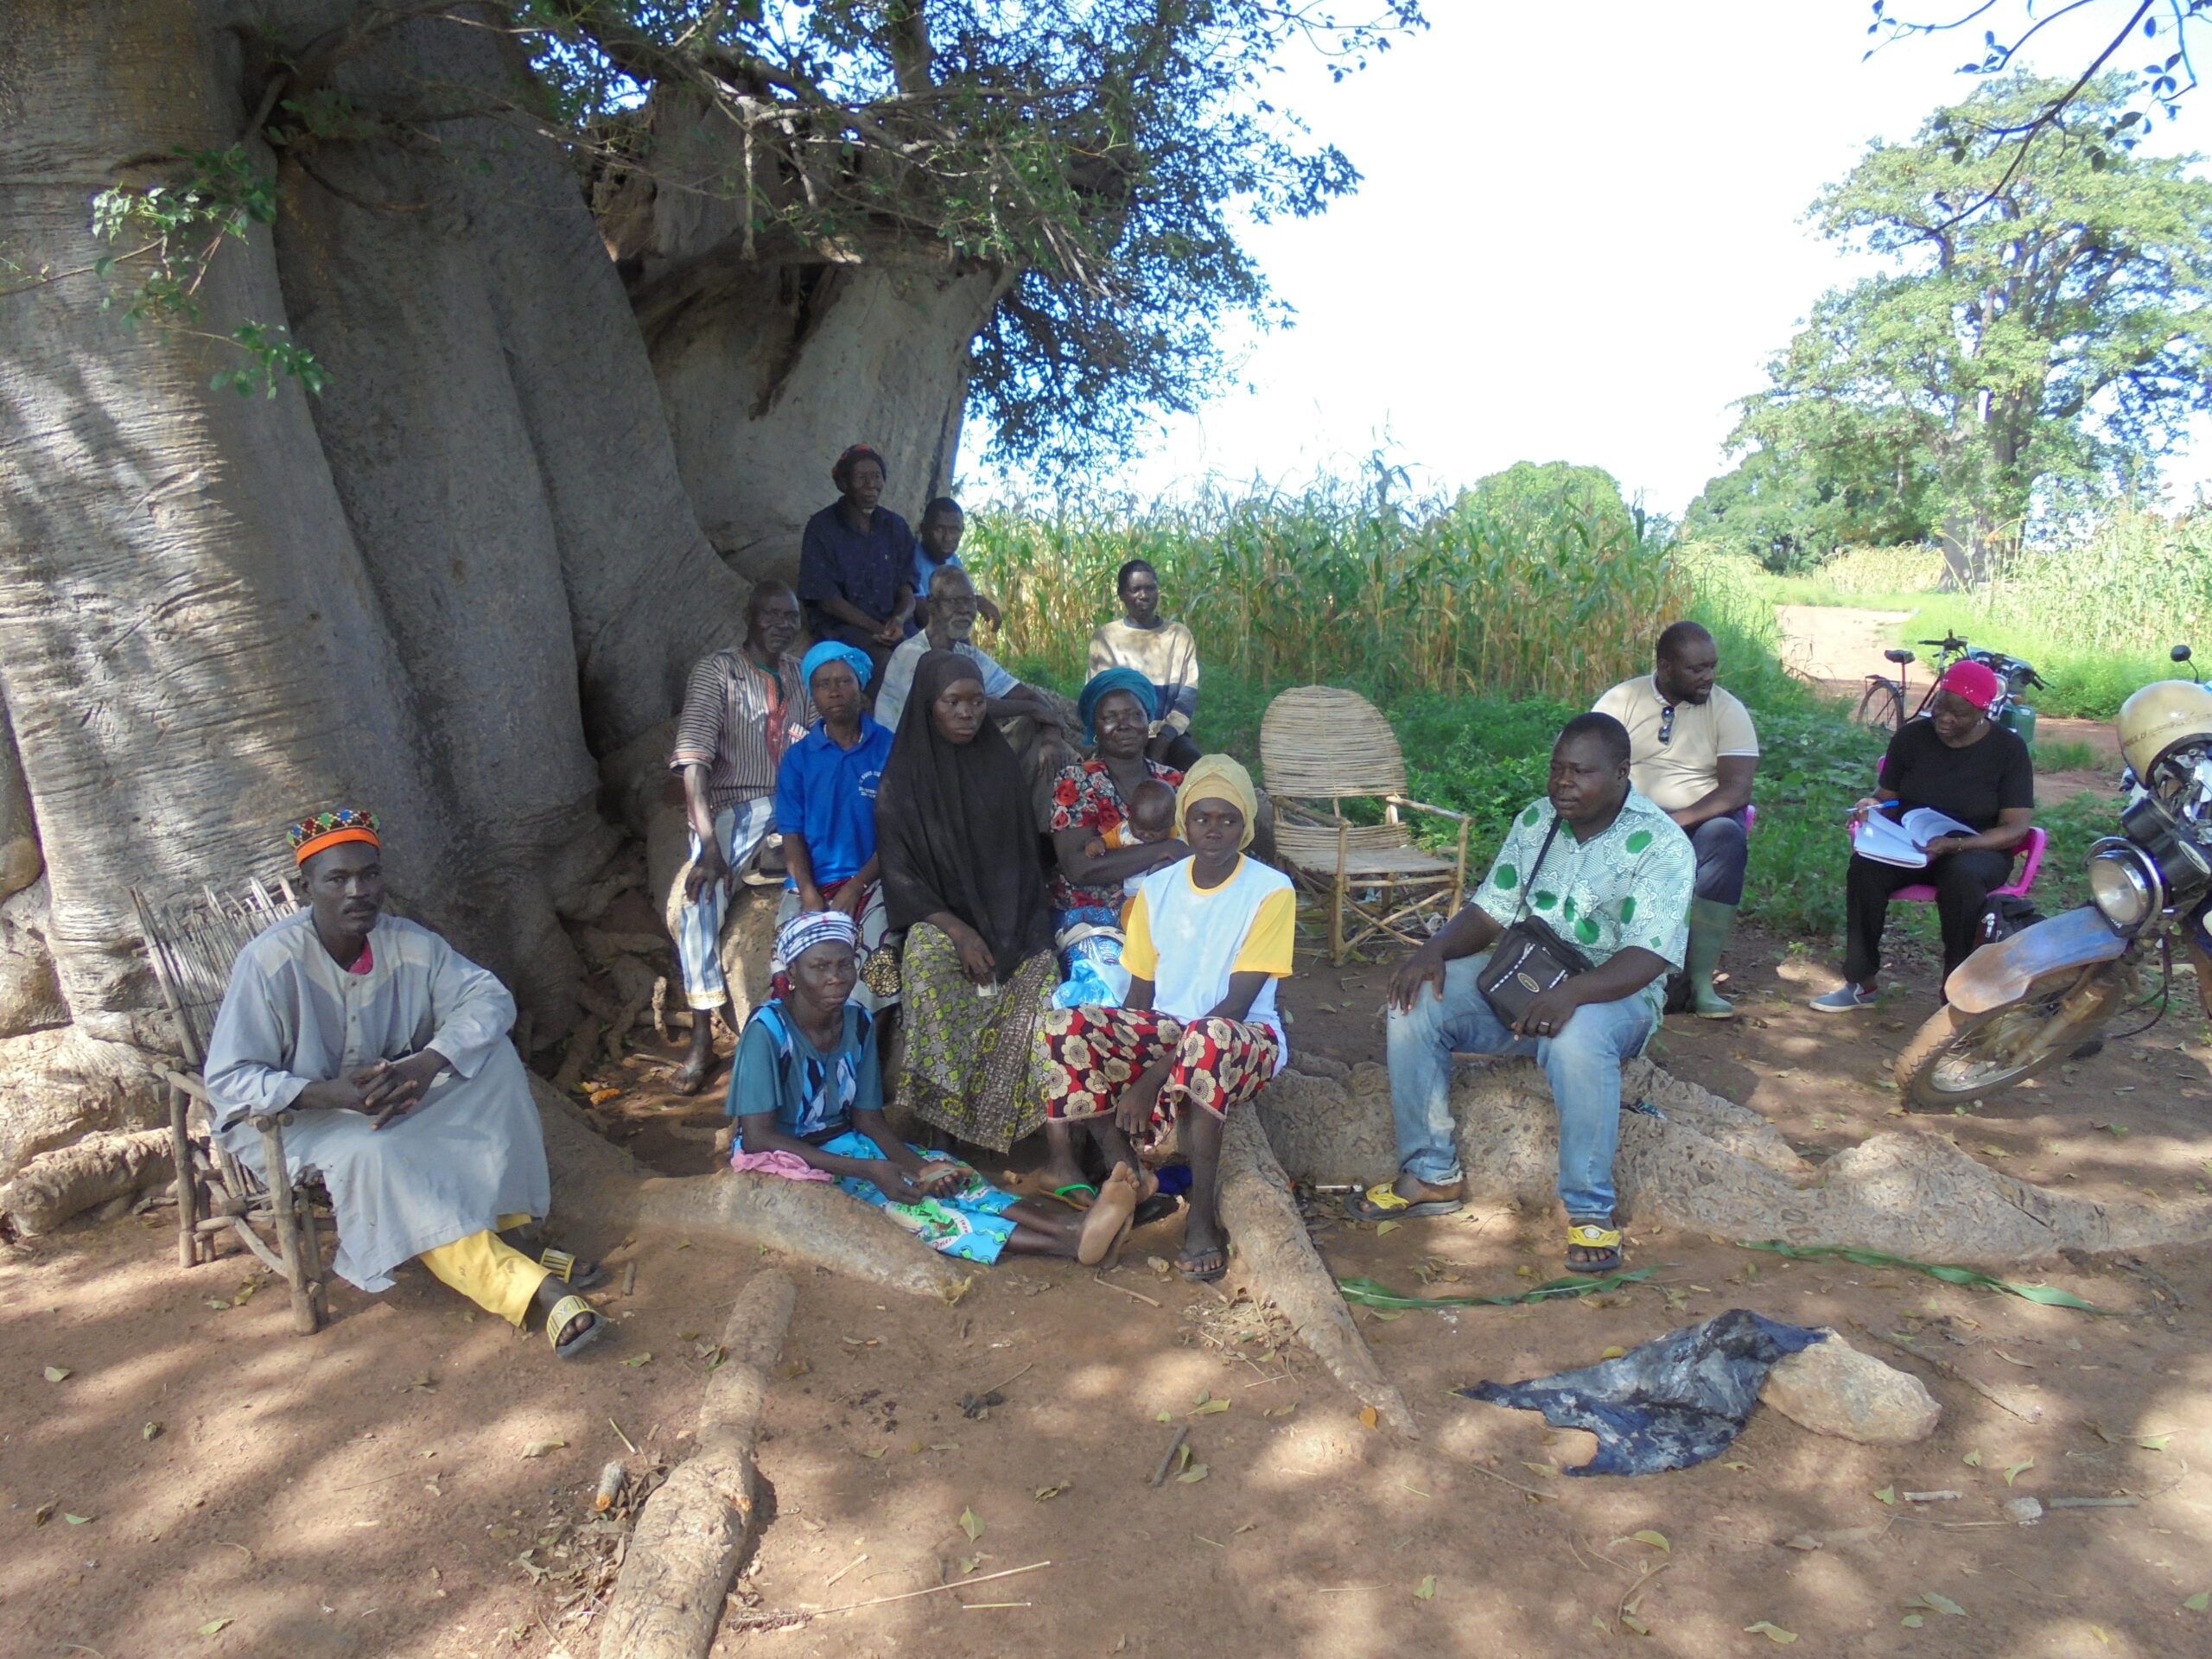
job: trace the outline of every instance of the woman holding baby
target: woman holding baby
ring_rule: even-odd
[[[1172,790],[1182,782],[1183,772],[1147,756],[1149,728],[1156,716],[1157,695],[1150,681],[1135,669],[1118,666],[1093,676],[1077,700],[1086,742],[1095,745],[1095,757],[1065,768],[1055,785],[1051,823],[1058,867],[1049,885],[1056,925],[1062,931],[1077,924],[1117,926],[1124,899],[1123,883],[1187,856],[1189,849],[1173,833]]]

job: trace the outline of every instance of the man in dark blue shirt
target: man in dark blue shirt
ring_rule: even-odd
[[[915,591],[912,586],[917,544],[912,531],[902,518],[879,505],[887,475],[882,456],[866,446],[854,445],[841,454],[831,471],[842,499],[811,517],[804,533],[797,592],[808,607],[810,628],[817,639],[849,644],[868,653],[878,673],[906,632]]]

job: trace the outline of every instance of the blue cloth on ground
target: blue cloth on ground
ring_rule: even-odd
[[[1732,1309],[1703,1324],[1678,1329],[1595,1365],[1512,1385],[1484,1382],[1453,1392],[1505,1407],[1540,1411],[1554,1427],[1582,1428],[1597,1434],[1599,1448],[1590,1464],[1565,1471],[1571,1475],[1639,1475],[1685,1468],[1712,1459],[1729,1446],[1745,1425],[1773,1363],[1824,1338],[1821,1331],[1771,1321],[1745,1309]]]

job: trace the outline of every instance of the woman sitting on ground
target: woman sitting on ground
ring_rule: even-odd
[[[773,997],[753,1014],[740,1039],[726,1109],[741,1128],[731,1160],[733,1168],[800,1180],[833,1180],[942,1254],[988,1264],[1005,1252],[1076,1257],[1088,1265],[1103,1260],[1126,1228],[1127,1209],[1084,1215],[1027,1200],[990,1185],[973,1169],[943,1153],[918,1150],[893,1134],[884,1116],[880,1063],[870,1014],[849,998],[859,979],[854,923],[842,911],[800,913],[779,928],[774,951],[780,968]]]
[[[1209,754],[1193,765],[1179,791],[1179,831],[1192,855],[1145,878],[1133,904],[1122,962],[1133,982],[1123,1006],[1052,1010],[1040,1029],[1051,1118],[1063,1123],[1084,1124],[1116,1166],[1099,1202],[1120,1204],[1140,1192],[1134,1136],[1157,1153],[1173,1126],[1192,1175],[1180,1271],[1192,1281],[1217,1281],[1227,1268],[1227,1246],[1217,1213],[1217,1161],[1226,1113],[1251,1101],[1287,1060],[1287,1050],[1275,1005],[1276,981],[1292,973],[1296,899],[1288,877],[1243,855],[1251,840],[1256,795],[1245,768],[1228,756]]]
[[[1187,767],[1200,753],[1189,734],[1197,706],[1199,667],[1194,639],[1185,623],[1160,616],[1160,588],[1157,574],[1147,562],[1139,559],[1123,563],[1117,575],[1117,595],[1123,608],[1123,618],[1103,625],[1093,634],[1089,649],[1088,670],[1094,677],[1111,667],[1135,670],[1153,688],[1155,696],[1147,750],[1152,758],[1176,767]]]
[[[897,957],[885,945],[887,922],[880,884],[874,806],[893,740],[892,733],[865,712],[862,697],[874,672],[868,653],[839,641],[824,641],[808,651],[800,671],[820,719],[785,751],[778,772],[775,811],[789,874],[778,922],[801,913],[836,910],[854,919],[858,928],[862,982],[855,995],[872,1013],[898,1001]]]
[[[931,651],[918,664],[877,800],[878,845],[889,925],[906,932],[901,973],[906,1037],[899,1097],[925,1122],[971,1143],[1003,1152],[1044,1122],[1044,1103],[1033,1068],[1036,1024],[1057,982],[1052,917],[1041,871],[1027,783],[1012,747],[986,714],[986,697],[976,663],[951,651]]]
[[[1941,836],[1927,844],[1928,865],[1907,868],[1853,854],[1847,872],[1847,943],[1843,985],[1811,1003],[1818,1012],[1843,1012],[1872,1002],[1881,961],[1880,944],[1890,897],[1901,887],[1928,882],[1936,887],[1945,977],[1979,947],[1989,893],[2007,880],[2014,850],[2028,836],[2033,816],[2033,761],[2024,741],[1987,715],[2001,689],[1995,672],[1980,662],[1957,661],[1942,675],[1929,718],[1909,721],[1890,741],[1874,794],[1854,805],[1854,820],[1878,809],[1896,816],[1923,805],[1970,827],[1973,835]]]

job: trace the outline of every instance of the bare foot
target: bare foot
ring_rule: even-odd
[[[1141,1198],[1140,1186],[1134,1172],[1128,1165],[1117,1165],[1109,1174],[1096,1203],[1085,1212],[1076,1256],[1081,1264],[1092,1267],[1106,1258],[1128,1232],[1134,1212]]]

